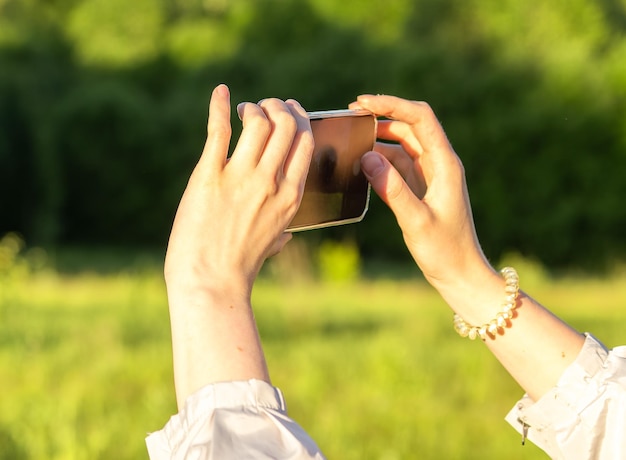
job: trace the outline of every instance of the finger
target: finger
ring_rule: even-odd
[[[250,103],[240,103],[237,108],[238,115],[242,121],[242,131],[236,146],[231,157],[230,163],[236,166],[243,165],[247,167],[256,167],[263,153],[267,141],[271,133],[272,127],[263,109],[256,104]]]
[[[411,101],[396,97],[383,95],[379,96],[369,95],[362,95],[357,98],[357,102],[359,106],[380,116],[383,116],[409,124],[412,131],[423,148],[427,150],[436,150],[449,148],[449,143],[444,131],[430,106],[424,102]]]
[[[377,138],[380,139],[398,142],[405,143],[410,139],[414,139],[415,144],[412,148],[419,154],[423,153],[423,149],[417,140],[409,125],[405,122],[400,122],[392,120],[378,120],[377,127]],[[348,107],[352,110],[367,110],[358,102],[351,102]]]
[[[209,106],[209,112],[207,126],[207,137],[199,164],[200,167],[205,167],[212,171],[217,171],[222,169],[226,161],[232,132],[230,122],[230,95],[228,86],[221,84],[213,90]]]
[[[381,120],[378,122],[377,133],[377,138],[400,143],[408,154],[413,158],[415,158],[424,153],[424,149],[417,138],[409,125],[403,122],[388,120]]]
[[[414,194],[421,199],[425,194],[427,187],[426,180],[420,161],[413,160],[401,146],[394,144],[379,143],[375,145],[374,150],[380,153],[388,159],[395,169],[399,172]]]
[[[363,110],[363,108],[356,100],[348,105],[348,109],[353,110]]]
[[[314,147],[314,141],[309,118],[306,112],[298,102],[294,100],[287,100],[286,103],[297,123],[297,130],[288,156],[285,162],[284,169],[284,176],[300,184],[303,189],[309,168]]]
[[[264,149],[260,164],[272,171],[280,172],[282,177],[283,167],[291,149],[294,138],[298,128],[297,123],[291,111],[285,102],[278,99],[273,98],[260,101],[259,105],[264,111],[271,124],[271,132]]]
[[[419,161],[425,183],[430,186],[435,177],[446,178],[455,172],[459,160],[451,146],[438,120],[429,105],[423,102],[414,102],[391,96],[376,96],[364,95],[357,98],[358,103],[364,108],[378,114],[390,117],[393,121],[381,121],[379,129],[382,135],[400,142],[407,153]],[[408,126],[410,132],[406,131]]]
[[[377,142],[374,147],[374,150],[384,155],[401,174],[405,179],[413,170],[414,161],[411,156],[409,156],[402,146],[396,144],[392,144]]]
[[[414,213],[423,209],[424,205],[410,189],[399,173],[389,162],[386,158],[377,152],[368,152],[361,158],[361,166],[364,173],[372,187],[379,196],[389,207],[395,215],[401,228],[405,228],[405,224]]]

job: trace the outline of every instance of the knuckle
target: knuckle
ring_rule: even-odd
[[[429,103],[424,101],[414,101],[416,108],[420,114],[419,119],[423,120],[437,119],[436,118],[434,111]]]
[[[294,202],[297,205],[303,193],[303,187],[295,183],[289,182],[287,183],[286,192],[287,198],[290,202]]]
[[[394,202],[399,200],[402,196],[404,189],[404,185],[401,181],[397,180],[392,180],[394,181],[389,181],[385,194],[388,200]]]
[[[275,174],[263,174],[260,181],[258,185],[258,189],[260,193],[264,196],[270,197],[277,195],[279,188],[276,178]]]
[[[287,129],[294,132],[297,130],[297,122],[294,116],[289,109],[285,102],[279,99],[272,98],[261,101],[259,104],[262,108],[274,126],[283,129]]]
[[[432,108],[428,102],[422,101],[413,101],[413,103],[421,109],[425,111],[432,111]]]
[[[449,157],[448,164],[448,169],[450,173],[455,175],[457,181],[465,176],[465,168],[460,158],[455,154],[454,154]]]
[[[311,150],[312,151],[314,149],[315,145],[315,141],[312,133],[309,129],[305,131],[301,132],[299,142],[303,149]]]
[[[270,133],[272,128],[271,123],[266,117],[259,115],[248,120],[247,126],[252,129],[262,134],[266,134],[266,135]]]
[[[207,127],[207,135],[209,139],[217,138],[220,139],[229,139],[232,134],[232,129],[229,123],[223,123],[215,124],[209,123]]]
[[[279,127],[283,129],[287,129],[294,132],[297,130],[297,123],[295,119],[291,113],[287,111],[280,111],[272,116],[274,123]]]
[[[303,192],[302,188],[294,184],[288,183],[283,191],[284,195],[285,210],[287,214],[292,215],[296,213],[299,207]]]
[[[283,104],[283,103],[284,102],[277,98],[265,98],[267,99],[263,99],[258,102],[258,105],[263,108],[274,108]]]
[[[278,113],[287,111],[286,107],[284,102],[279,99],[275,98],[264,99],[264,100],[260,101],[258,105],[266,115],[267,117],[272,119],[276,117]]]

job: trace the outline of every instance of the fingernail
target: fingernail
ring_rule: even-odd
[[[374,152],[367,152],[361,159],[361,163],[363,171],[366,175],[371,177],[375,176],[381,172],[385,168],[385,164],[378,154]]]
[[[301,107],[303,106],[295,99],[291,99],[291,98],[285,101],[286,103],[295,105]]]
[[[229,93],[229,89],[227,85],[223,84],[219,84],[215,89],[216,92],[222,95],[226,95]]]
[[[243,109],[246,103],[244,102],[242,102],[237,105],[237,108],[236,108],[239,119],[241,120],[243,115]]]

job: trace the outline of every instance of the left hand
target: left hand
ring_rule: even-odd
[[[432,109],[428,104],[385,95],[361,95],[350,108],[363,108],[388,119],[378,121],[378,138],[393,143],[377,142],[374,152],[366,153],[362,160],[362,169],[376,192],[395,214],[408,249],[429,282],[447,299],[461,291],[461,286],[479,284],[486,278],[499,280],[498,276],[488,263],[483,254],[476,235],[462,163],[454,151]]]

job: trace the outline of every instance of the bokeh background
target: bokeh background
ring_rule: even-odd
[[[431,103],[465,165],[478,233],[486,254],[495,263],[513,263],[520,269],[523,284],[579,328],[593,331],[615,346],[623,323],[626,207],[626,0],[556,0],[549,2],[493,0],[0,0],[0,459],[146,458],[142,437],[174,413],[167,311],[160,266],[176,206],[204,142],[208,98],[215,84],[228,83],[234,103],[271,97],[296,98],[310,111],[346,107],[359,93],[387,93]],[[367,216],[360,224],[299,234],[283,254],[266,266],[254,295],[259,324],[276,383],[285,389],[295,418],[311,431],[330,458],[546,458],[530,445],[518,450],[518,436],[500,420],[519,395],[519,389],[484,350],[454,338],[449,312],[412,265],[392,215],[375,196]],[[235,136],[241,123],[233,117]]]
[[[553,267],[596,267],[626,255],[622,228],[626,225],[626,180],[626,71],[625,6],[622,0],[564,0],[538,4],[513,0],[389,0],[381,1],[281,0],[1,0],[0,13],[0,232],[20,231],[31,244],[58,245],[78,244],[164,246],[178,198],[203,143],[208,98],[213,86],[223,81],[230,85],[234,103],[270,97],[296,98],[309,110],[342,108],[363,92],[386,93],[428,101],[434,107],[466,167],[480,237],[488,256],[496,258],[513,249]],[[384,207],[375,201],[364,225],[330,234],[350,232],[364,255],[406,257],[401,239]]]

